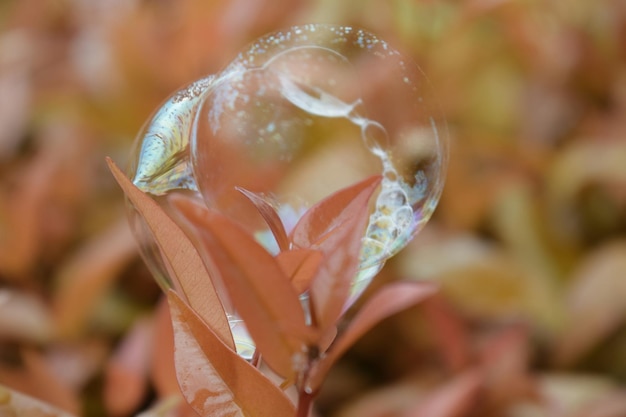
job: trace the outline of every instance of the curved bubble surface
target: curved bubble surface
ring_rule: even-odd
[[[175,93],[155,114],[139,135],[130,174],[135,184],[169,210],[164,195],[173,192],[192,193],[211,207],[240,222],[271,251],[277,251],[277,246],[265,222],[237,189],[242,188],[261,196],[276,208],[288,231],[305,209],[331,193],[370,175],[381,174],[383,179],[372,206],[360,256],[360,269],[353,281],[351,303],[362,292],[388,259],[404,247],[431,217],[442,191],[447,157],[446,133],[434,107],[434,101],[426,79],[418,67],[382,40],[365,31],[344,26],[306,25],[270,34],[259,39],[242,52],[221,72],[199,80]],[[248,357],[254,349],[234,311],[229,311],[240,355]],[[157,252],[144,243],[144,256],[154,273],[162,276],[161,283],[167,287],[167,278]],[[324,163],[333,152],[340,152],[343,158],[340,169],[329,174],[334,166]],[[149,241],[140,220],[135,219],[137,236],[144,241]]]

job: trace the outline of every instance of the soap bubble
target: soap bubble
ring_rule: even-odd
[[[164,195],[173,192],[184,192],[203,200],[206,205],[236,220],[249,230],[271,252],[279,250],[265,221],[238,189],[242,188],[264,198],[276,208],[287,230],[293,227],[302,213],[322,198],[371,175],[381,174],[382,180],[373,202],[360,256],[360,269],[353,282],[350,304],[362,292],[388,259],[404,247],[427,222],[436,206],[443,186],[447,154],[445,130],[438,125],[429,86],[419,68],[382,40],[363,30],[331,25],[307,25],[271,34],[259,39],[238,55],[222,72],[197,81],[173,95],[159,110],[140,134],[131,176],[139,188],[153,195],[169,211]],[[162,274],[161,280],[167,287],[167,276],[164,272],[158,254],[146,244],[143,251],[154,272]],[[339,169],[328,163],[329,155],[341,155]],[[135,228],[143,236],[141,219]],[[235,312],[228,312],[232,317],[231,324],[238,320]],[[239,342],[248,343],[244,336]]]
[[[191,141],[192,164],[197,186],[207,204],[239,220],[253,231],[266,229],[266,225],[235,188],[240,187],[271,197],[276,206],[300,207],[313,205],[306,188],[318,181],[315,171],[303,177],[298,167],[338,141],[348,142],[354,151],[353,157],[362,159],[360,177],[382,173],[383,181],[367,228],[361,262],[364,272],[356,279],[353,292],[359,293],[386,259],[405,246],[430,217],[441,191],[445,161],[445,145],[424,99],[424,78],[420,71],[385,42],[366,32],[346,27],[311,25],[269,35],[259,40],[241,54],[216,78],[198,110],[198,117]],[[336,177],[333,184],[326,184],[327,194],[354,183],[354,177]]]

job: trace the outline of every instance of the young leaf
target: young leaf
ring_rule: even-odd
[[[264,199],[257,194],[237,186],[237,190],[250,200],[255,206],[271,230],[281,251],[285,251],[288,250],[290,245],[288,237],[283,224],[278,214],[272,205],[270,204]]]
[[[107,162],[111,171],[123,191],[146,222],[163,254],[165,262],[169,263],[171,271],[175,274],[175,281],[179,282],[182,291],[189,303],[225,343],[234,349],[234,344],[226,315],[201,258],[190,240],[169,216],[149,197],[132,184],[111,159],[107,157]]]
[[[432,284],[413,282],[397,282],[384,287],[378,292],[363,306],[347,329],[331,347],[327,353],[319,362],[311,378],[310,385],[314,391],[318,389],[327,373],[335,362],[363,335],[381,321],[399,312],[415,305],[435,293],[436,289]]]
[[[319,270],[311,285],[311,298],[313,305],[313,314],[316,324],[323,328],[333,325],[342,312],[350,291],[350,286],[358,268],[359,257],[364,228],[367,221],[369,200],[381,180],[381,176],[374,176],[354,185],[339,191],[320,202],[305,213],[294,229],[292,239],[295,247],[318,249],[325,255]]]
[[[316,250],[304,249],[294,249],[296,250],[281,251],[276,257],[278,263],[285,274],[289,278],[297,293],[300,294],[309,289],[309,285],[319,269],[323,256],[322,252]]]
[[[246,231],[232,220],[218,213],[205,208],[199,209],[198,204],[188,199],[178,197],[171,200],[185,218],[194,226],[204,250],[221,276],[222,282],[227,289],[231,300],[247,327],[265,361],[279,375],[288,378],[294,374],[293,363],[294,355],[301,354],[313,330],[307,327],[303,310],[298,297],[288,278],[283,272],[275,258],[268,252]]]
[[[175,360],[178,380],[185,399],[201,416],[222,417],[238,416],[243,417],[294,417],[295,407],[280,389],[259,371],[238,355],[218,337],[176,293],[170,290],[168,296],[174,331],[175,347]]]
[[[292,231],[290,236],[292,241],[296,247],[310,247],[320,242],[329,233],[352,217],[355,213],[364,203],[366,204],[374,190],[381,181],[381,176],[372,176],[358,183],[340,190],[319,202],[309,209],[300,219]]]

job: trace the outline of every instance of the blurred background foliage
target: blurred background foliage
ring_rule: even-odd
[[[0,383],[78,414],[93,416],[135,415],[155,403],[167,392],[153,367],[160,320],[155,313],[161,295],[139,258],[125,219],[122,195],[103,164],[107,154],[123,166],[128,160],[134,137],[153,110],[176,88],[225,66],[244,45],[266,32],[300,23],[325,22],[359,26],[372,31],[414,59],[428,76],[451,136],[451,153],[446,188],[434,219],[406,250],[389,263],[370,290],[397,278],[439,281],[442,295],[388,321],[364,338],[335,369],[318,403],[320,416],[365,417],[400,416],[626,416],[626,27],[626,2],[619,0],[298,0],[287,3],[267,0],[3,0],[0,9]]]

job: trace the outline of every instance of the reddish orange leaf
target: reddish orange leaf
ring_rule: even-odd
[[[175,360],[178,379],[183,394],[187,401],[201,416],[224,417],[229,416],[264,417],[293,417],[296,409],[282,391],[260,372],[225,344],[221,340],[176,293],[170,290],[168,294],[173,325],[175,344]]]
[[[163,255],[165,262],[169,263],[170,269],[174,275],[173,279],[178,282],[183,293],[189,303],[225,343],[234,349],[234,344],[225,312],[215,290],[205,266],[200,256],[190,240],[176,224],[152,199],[135,187],[110,158],[106,159],[112,173],[128,198],[147,223]]]
[[[297,293],[301,294],[309,289],[309,285],[319,269],[320,264],[323,258],[322,252],[316,250],[302,249],[296,249],[280,252],[276,257],[278,262],[285,275],[289,278]]]
[[[295,227],[291,238],[295,247],[319,249],[325,254],[319,270],[311,285],[312,313],[316,324],[323,328],[333,325],[342,312],[350,291],[350,285],[357,272],[361,245],[369,211],[368,202],[380,182],[381,176],[373,176],[359,183],[341,190],[320,202],[306,212]]]
[[[433,285],[427,283],[409,282],[397,282],[384,287],[371,298],[362,308],[348,327],[318,364],[311,378],[310,385],[314,391],[318,389],[327,373],[335,362],[363,335],[381,321],[403,310],[413,306],[435,293],[436,289]]]
[[[344,223],[357,212],[365,199],[365,204],[381,180],[381,176],[372,176],[358,183],[340,190],[319,202],[309,209],[300,219],[294,228],[291,233],[291,240],[298,247],[308,248],[318,243],[336,228]]]
[[[232,302],[243,320],[264,359],[271,368],[283,377],[288,378],[294,374],[293,357],[303,351],[312,330],[306,326],[305,317],[298,295],[274,257],[268,252],[245,230],[232,220],[220,214],[205,208],[201,212],[197,204],[186,198],[178,197],[171,200],[182,215],[194,225],[204,250],[221,276],[221,281],[227,289]]]
[[[264,199],[257,194],[237,186],[237,190],[250,200],[255,206],[268,225],[281,251],[285,251],[289,249],[290,243],[283,224],[275,208]]]

